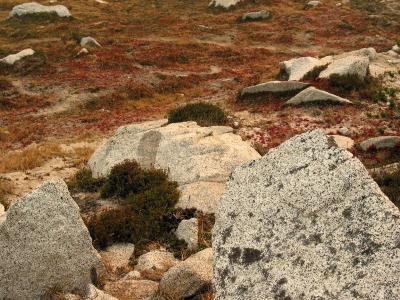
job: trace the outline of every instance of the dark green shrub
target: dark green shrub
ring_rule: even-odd
[[[329,79],[330,79],[330,84],[334,87],[340,88],[347,91],[356,90],[360,90],[366,88],[370,82],[370,78],[360,78],[358,75],[354,74],[340,75],[336,74],[332,74]]]
[[[204,103],[195,103],[193,104],[188,104],[184,106],[178,108],[169,112],[168,117],[169,123],[173,123],[189,121],[195,121],[198,125],[203,126],[223,125],[226,124],[226,116],[223,110],[217,106],[212,104]]]
[[[99,190],[103,185],[106,179],[102,178],[93,178],[91,169],[85,168],[80,170],[75,174],[75,176],[68,184],[70,190],[74,190],[84,192],[95,192]]]
[[[375,176],[375,181],[377,182],[381,189],[395,205],[399,208],[400,208],[400,167],[397,167],[397,170],[394,172],[389,174],[379,175]]]
[[[126,161],[115,166],[106,180],[101,190],[101,196],[104,198],[115,196],[124,198],[131,194],[140,194],[152,188],[152,187],[164,184],[167,180],[168,176],[164,171],[155,169],[143,170],[136,161]]]

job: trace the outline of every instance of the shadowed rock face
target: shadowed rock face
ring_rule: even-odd
[[[6,220],[0,226],[0,299],[40,299],[47,292],[52,289],[60,289],[67,292],[78,290],[84,290],[91,281],[96,269],[101,266],[98,254],[92,245],[89,233],[80,216],[78,207],[69,194],[66,184],[60,180],[45,183],[33,192],[22,198],[12,205],[8,211]]]
[[[321,131],[314,131],[294,137],[270,152],[261,159],[238,168],[233,172],[217,212],[213,236],[214,258],[214,282],[217,299],[372,299],[400,299],[400,212],[381,191],[362,164],[347,151],[336,147]]]

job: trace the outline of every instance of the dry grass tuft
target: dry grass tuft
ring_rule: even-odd
[[[13,171],[23,171],[35,168],[41,166],[45,162],[50,159],[59,156],[63,156],[65,153],[61,148],[59,144],[49,142],[41,145],[33,144],[29,146],[22,150],[11,151],[1,156],[0,157],[0,173],[5,173]]]

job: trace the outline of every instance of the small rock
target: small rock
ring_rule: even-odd
[[[360,143],[360,146],[363,151],[367,151],[371,149],[381,150],[384,149],[392,149],[396,147],[400,146],[400,136],[379,136],[381,137],[376,137],[368,139]]]
[[[118,300],[118,299],[108,294],[107,294],[101,290],[97,289],[93,284],[90,284],[88,288],[88,293],[85,298],[85,300]]]
[[[133,270],[135,271],[132,271],[126,274],[123,278],[123,280],[137,280],[141,279],[141,275],[139,271]]]
[[[80,43],[81,46],[84,47],[102,47],[95,39],[89,36],[90,37],[85,37],[81,38]]]
[[[310,84],[296,81],[272,81],[270,82],[264,83],[244,88],[241,92],[241,96],[253,95],[257,94],[266,93],[271,93],[276,94],[294,92],[300,91],[310,86]]]
[[[346,136],[350,136],[351,134],[350,130],[346,127],[343,127],[339,129],[338,132],[340,135]]]
[[[399,55],[399,53],[395,51],[391,50],[390,50],[386,53],[389,55],[393,57],[396,57],[396,59]]]
[[[165,251],[158,250],[154,250],[140,256],[135,267],[135,270],[141,273],[141,276],[154,280],[160,280],[165,272],[169,270],[169,269],[177,264],[178,260],[174,258],[173,254],[169,252]]]
[[[77,56],[81,56],[89,54],[89,52],[87,48],[82,48],[77,54]]]
[[[341,148],[349,150],[354,147],[355,143],[351,138],[340,135],[331,135],[331,136],[334,140],[336,144],[339,148]]]
[[[35,51],[31,49],[25,49],[16,54],[12,54],[7,56],[2,59],[0,59],[0,63],[3,63],[7,64],[12,65],[18,61],[25,57],[31,56],[35,54]]]
[[[392,49],[394,52],[399,53],[400,53],[400,49],[399,44],[398,46],[397,44],[393,46]]]
[[[33,14],[39,14],[46,13],[50,14],[54,13],[58,15],[60,17],[71,17],[71,15],[67,7],[61,5],[49,6],[45,6],[35,2],[29,2],[31,3],[26,3],[14,6],[11,11],[9,15],[11,17],[18,17]]]
[[[148,280],[121,280],[114,282],[108,282],[105,286],[103,290],[115,297],[119,299],[140,300],[149,300],[154,299],[158,289],[159,284],[156,282]]]
[[[243,15],[240,20],[242,21],[240,22],[248,22],[252,21],[265,20],[271,18],[271,12],[265,10],[261,10],[261,11],[254,12],[250,12]]]
[[[306,8],[314,8],[320,5],[321,3],[320,1],[314,0],[312,1],[310,1],[306,4]]]
[[[233,127],[234,129],[238,129],[240,127],[240,123],[238,121],[234,121],[233,123]]]
[[[323,103],[344,104],[351,104],[352,102],[346,99],[315,88],[313,87],[309,87],[298,94],[286,102],[285,105],[297,105],[317,103]]]
[[[106,266],[110,268],[110,271],[115,272],[119,270],[129,269],[130,256],[131,257],[134,251],[134,245],[130,243],[118,243],[108,247],[105,251],[99,252]]]
[[[228,9],[232,8],[238,4],[242,0],[213,0],[209,3],[209,7],[212,8],[219,8]]]
[[[160,287],[159,288],[160,294],[168,299],[185,299],[196,295],[211,285],[213,274],[213,256],[211,247],[201,251],[188,258],[184,261],[178,264],[165,273],[160,283]]]
[[[197,249],[198,245],[198,219],[196,218],[192,218],[188,220],[182,220],[178,227],[176,231],[176,236],[180,239],[184,240],[188,244],[188,248],[193,250]]]

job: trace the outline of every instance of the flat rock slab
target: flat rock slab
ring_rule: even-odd
[[[280,63],[281,68],[289,75],[288,80],[292,81],[295,80],[295,81],[302,80],[307,73],[311,71],[315,68],[324,64],[318,58],[310,57],[299,57],[301,58],[296,58]]]
[[[249,22],[254,21],[265,20],[271,18],[271,12],[264,10],[261,11],[245,13],[241,18],[240,21],[243,22]]]
[[[67,7],[63,6],[64,5],[47,6],[34,2],[29,2],[31,3],[26,3],[14,6],[11,11],[9,15],[11,17],[18,17],[35,14],[56,14],[60,17],[70,17],[72,16]]]
[[[7,218],[0,226],[0,299],[41,299],[48,290],[56,288],[66,292],[71,292],[75,290],[85,290],[87,285],[92,281],[93,274],[96,274],[96,269],[101,268],[99,256],[94,248],[88,231],[80,216],[79,208],[69,194],[66,184],[60,180],[45,183],[31,193],[15,202],[7,212]]]
[[[360,147],[363,151],[367,151],[371,149],[381,150],[384,149],[392,149],[400,146],[400,136],[379,136],[381,137],[376,137],[368,139],[360,143]]]
[[[360,161],[349,152],[339,148],[319,129],[291,138],[260,159],[237,168],[232,174],[216,215],[216,222],[213,233],[215,299],[248,299],[252,300],[265,299],[372,299],[396,300],[400,298],[400,213],[397,207],[384,195]]]
[[[256,85],[244,88],[241,92],[241,96],[247,96],[265,93],[279,94],[286,93],[292,93],[300,91],[310,86],[310,84],[296,81],[271,81],[269,82],[263,83]]]
[[[287,101],[284,105],[294,105],[317,104],[329,103],[333,104],[352,104],[352,102],[346,99],[324,91],[317,89],[313,87],[309,87]]]
[[[16,62],[26,57],[27,57],[31,56],[35,54],[35,51],[31,49],[27,49],[23,50],[18,53],[9,55],[1,59],[0,58],[0,63],[11,65],[15,64]]]
[[[224,191],[226,181],[234,167],[253,159],[261,157],[247,142],[242,141],[240,136],[233,134],[233,128],[223,126],[201,127],[194,122],[177,123],[168,125],[166,120],[150,122],[125,126],[118,129],[115,135],[96,151],[88,162],[94,176],[106,176],[114,166],[128,159],[134,159],[143,167],[154,167],[167,170],[170,179],[178,182],[181,192],[181,196],[177,206],[183,208],[195,208],[204,212],[214,212],[215,207]]]

